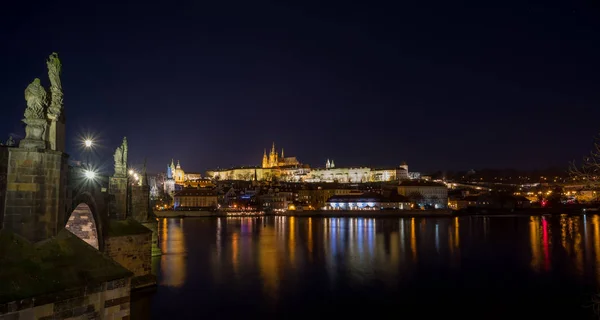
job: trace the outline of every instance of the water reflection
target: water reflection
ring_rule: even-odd
[[[186,277],[186,263],[185,259],[186,253],[185,238],[183,230],[184,219],[162,219],[160,223],[161,236],[160,239],[160,246],[163,253],[160,264],[161,270],[160,284],[173,287],[179,287],[184,284]]]
[[[388,290],[397,290],[418,280],[420,284],[430,281],[422,274],[437,275],[436,281],[451,282],[458,275],[464,279],[473,278],[474,287],[494,286],[481,281],[493,281],[492,274],[511,274],[511,270],[524,271],[538,276],[550,276],[558,273],[572,279],[591,282],[600,286],[600,216],[562,216],[419,218],[393,219],[269,217],[201,219],[161,219],[160,224],[160,246],[165,254],[160,258],[159,283],[164,286],[211,292],[222,291],[220,298],[234,303],[238,299],[259,299],[260,303],[284,300],[294,292],[310,295],[316,292],[352,292],[366,286],[380,285]],[[439,282],[432,282],[424,286],[436,286]]]

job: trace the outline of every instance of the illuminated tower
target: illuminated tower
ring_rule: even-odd
[[[176,183],[179,184],[183,184],[185,180],[185,175],[184,171],[181,167],[179,160],[178,161],[178,162],[174,172],[174,178]]]
[[[266,149],[264,149],[264,152],[262,162],[262,168],[267,168],[269,165],[269,161],[267,156]]]
[[[273,142],[271,151],[269,157],[269,167],[274,167],[278,166],[278,154],[275,149],[275,145],[274,142]]]
[[[175,175],[175,171],[176,167],[175,166],[173,158],[170,165],[171,173],[173,175]]]

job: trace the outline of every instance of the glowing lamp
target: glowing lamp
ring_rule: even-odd
[[[96,174],[96,173],[90,170],[86,170],[84,173],[85,177],[88,179],[93,180],[95,178]]]

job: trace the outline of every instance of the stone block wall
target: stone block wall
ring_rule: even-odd
[[[142,234],[138,234],[118,236],[110,236],[105,239],[105,253],[111,258],[125,268],[134,273],[134,277],[145,276],[151,274],[152,233],[148,232]]]
[[[131,217],[137,221],[143,223],[148,221],[149,215],[149,207],[150,203],[149,194],[149,186],[132,186],[131,191]]]
[[[65,228],[71,232],[79,238],[83,240],[94,248],[99,249],[98,233],[95,221],[91,211],[87,204],[82,203],[78,205],[72,213],[67,222]]]
[[[46,150],[35,151],[18,148],[8,148],[9,153],[6,180],[6,197],[4,205],[4,217],[3,226],[9,229],[33,242],[40,241],[54,236],[64,227],[67,205],[64,201],[67,197],[67,155],[61,152]]]
[[[5,208],[4,207],[6,191],[7,174],[8,166],[8,162],[9,154],[8,147],[4,146],[0,146],[0,228],[2,228]]]
[[[65,291],[3,304],[0,304],[0,320],[41,319],[39,320],[60,319],[130,319],[130,302],[131,280],[127,278],[106,282],[98,285],[81,288],[76,288]]]
[[[158,221],[157,222],[155,218],[150,221],[141,224],[152,231],[152,238],[151,242],[152,250],[152,256],[158,256],[162,255],[162,252],[159,246],[158,222]]]
[[[115,218],[121,220],[126,218],[127,210],[127,177],[109,177],[109,193],[114,196],[114,203],[116,214]]]

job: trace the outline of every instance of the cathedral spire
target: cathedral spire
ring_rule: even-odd
[[[273,141],[272,146],[271,154],[272,152],[273,154],[277,151],[275,151],[275,144]]]
[[[281,154],[281,158],[284,158],[284,149],[282,148]]]

